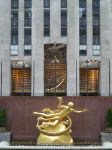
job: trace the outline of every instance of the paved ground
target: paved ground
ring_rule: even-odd
[[[83,150],[81,149],[87,150],[91,149],[95,150],[106,149],[107,150],[108,149],[112,149],[112,146],[108,146],[110,145],[106,146],[4,146],[0,147],[0,149],[7,150],[11,149],[12,150],[41,150],[39,149],[48,150],[55,150],[53,149],[57,150],[55,149],[59,150],[57,149],[64,150],[73,150],[71,149],[76,150]]]

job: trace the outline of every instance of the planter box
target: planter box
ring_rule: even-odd
[[[105,142],[112,142],[112,133],[108,132],[101,132],[101,140],[102,144]]]
[[[107,129],[103,132],[108,133],[112,133],[112,128],[105,128]]]
[[[6,127],[0,127],[0,132],[6,132]]]
[[[4,141],[8,141],[6,142],[10,143],[10,132],[1,132],[0,135],[0,142]]]

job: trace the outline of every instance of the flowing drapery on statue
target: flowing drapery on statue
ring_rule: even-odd
[[[74,109],[73,106],[74,106],[73,102],[68,102],[68,104],[66,105],[62,105],[62,97],[58,97],[59,103],[58,101],[57,108],[58,109],[52,110],[49,108],[45,108],[41,111],[43,112],[33,112],[33,114],[38,116],[37,119],[37,123],[36,127],[39,129],[40,133],[40,134],[37,140],[37,144],[67,144],[71,145],[73,144],[73,140],[70,134],[71,134],[71,128],[72,122],[69,116],[68,116],[70,112],[80,113],[88,111],[86,110],[88,109],[84,109],[80,111]]]

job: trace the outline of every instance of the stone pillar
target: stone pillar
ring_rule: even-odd
[[[2,60],[0,60],[0,96],[2,96]]]
[[[0,64],[2,60],[2,81],[1,80],[0,82],[2,82],[2,92],[0,95],[5,96],[9,96],[10,94],[10,60],[9,62],[10,58],[10,40],[11,24],[11,1],[9,0],[5,1],[0,1]],[[1,78],[1,74],[0,72],[0,76]]]
[[[60,6],[61,2],[60,0],[51,0],[50,3],[50,36],[51,42],[55,43],[53,42],[59,42],[58,39],[60,38],[61,32],[61,4]]]
[[[41,0],[32,0],[32,61],[33,61],[35,65],[33,66],[35,67],[34,70],[34,92],[35,96],[43,96],[44,94],[44,52],[43,35],[43,18],[42,20],[43,16],[43,1]],[[33,69],[32,70],[33,72]]]
[[[110,0],[109,1],[109,5],[110,15],[109,13],[110,18],[109,16],[110,22],[109,20],[110,26],[110,56],[109,54],[110,58],[109,57],[110,61],[110,96],[112,96],[112,1]]]
[[[78,69],[79,63],[79,3],[78,1],[70,0],[70,3],[68,0],[68,31],[67,48],[67,96],[75,96],[79,94],[79,67]],[[76,61],[77,63],[77,67],[76,66]],[[77,70],[76,72],[76,67],[77,69]]]
[[[101,89],[100,88],[101,94],[101,96],[109,96],[109,60],[105,58],[104,57],[101,63],[101,83],[100,87]]]
[[[111,45],[110,47],[111,40],[110,42],[111,38],[110,33],[111,28],[110,21],[111,20],[110,15],[111,14],[110,11],[110,7],[111,5],[110,0],[104,1],[106,0],[101,0],[100,2],[101,10],[100,8],[101,16],[101,96],[109,96],[110,91],[109,90],[109,63],[110,55]]]
[[[6,60],[6,59],[2,61],[2,96],[10,96],[11,92],[11,70],[10,67],[11,69],[10,64],[10,60]]]
[[[112,60],[110,58],[109,62],[110,60],[110,66],[109,70],[110,68],[109,74],[110,72],[109,77],[109,83],[110,81],[109,86],[109,91],[110,95],[108,96],[112,96],[112,83],[111,85],[112,81]]]

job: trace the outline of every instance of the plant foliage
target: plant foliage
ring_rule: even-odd
[[[106,120],[107,124],[108,129],[109,128],[112,128],[112,108],[109,108],[107,112]]]
[[[6,113],[5,109],[1,108],[0,109],[0,127],[5,127],[6,125]]]

